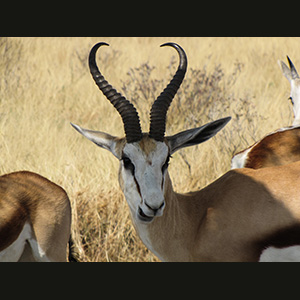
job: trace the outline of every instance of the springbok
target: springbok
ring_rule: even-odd
[[[40,175],[26,171],[21,171],[4,175],[0,177],[0,261],[5,262],[28,261],[52,262],[67,261],[69,251],[69,261],[71,258],[71,246],[68,252],[68,242],[70,247],[71,239],[70,233],[71,227],[71,209],[69,199],[64,189]]]
[[[225,118],[209,123],[198,128],[190,129],[171,136],[165,136],[166,118],[167,111],[184,78],[187,67],[187,58],[183,49],[175,43],[168,43],[161,46],[170,46],[176,49],[180,58],[179,66],[174,77],[155,101],[151,108],[149,133],[142,132],[137,111],[134,106],[112,87],[105,79],[96,66],[95,56],[98,48],[107,43],[98,43],[92,49],[89,56],[89,67],[95,83],[113,105],[122,117],[126,137],[118,138],[103,132],[84,129],[71,123],[77,131],[97,145],[108,150],[120,161],[119,170],[119,182],[128,204],[134,226],[143,243],[157,256],[164,261],[258,261],[263,251],[270,246],[287,247],[300,243],[300,163],[258,170],[248,169],[232,170],[201,190],[184,194],[174,192],[168,170],[169,161],[172,154],[180,149],[201,143],[211,138],[229,122],[230,118]]]
[[[244,167],[257,169],[266,167],[282,165],[294,162],[300,160],[300,79],[295,67],[289,57],[287,56],[289,67],[281,60],[280,64],[283,74],[289,81],[291,85],[290,99],[293,105],[294,118],[293,125],[288,127],[279,129],[269,134],[246,149],[239,152],[232,157],[231,168],[242,168]]]

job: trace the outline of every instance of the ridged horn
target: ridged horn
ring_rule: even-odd
[[[166,124],[166,117],[168,109],[183,80],[186,72],[187,66],[187,57],[184,51],[178,44],[174,43],[165,43],[160,47],[168,46],[172,47],[176,49],[179,55],[180,60],[178,68],[173,78],[167,86],[154,102],[151,109],[150,116],[150,125],[149,136],[157,141],[163,141],[164,139]]]
[[[296,79],[300,77],[299,76],[296,69],[294,65],[288,56],[287,57],[287,58],[290,68],[292,76],[292,79]]]
[[[112,104],[116,109],[121,116],[123,121],[126,138],[128,143],[131,143],[139,141],[142,139],[142,132],[139,117],[137,112],[133,104],[129,102],[126,98],[119,93],[106,81],[104,77],[100,72],[97,66],[96,61],[96,53],[99,47],[104,45],[109,46],[107,43],[101,42],[93,46],[90,52],[89,57],[89,64],[90,72],[96,84],[105,96]]]

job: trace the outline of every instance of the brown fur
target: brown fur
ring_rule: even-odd
[[[156,148],[156,142],[152,139],[148,137],[149,136],[144,134],[144,136],[139,143],[139,145],[141,149],[145,154],[147,156],[152,152],[154,152]]]
[[[162,216],[155,216],[150,223],[141,223],[141,219],[137,217],[137,211],[131,210],[134,225],[141,238],[148,247],[163,260],[170,261],[258,261],[265,247],[272,246],[283,246],[300,245],[300,240],[297,235],[300,229],[300,161],[291,164],[259,169],[239,169],[230,171],[200,191],[183,194],[174,193],[167,169],[165,175],[164,194],[165,204]],[[93,135],[87,137],[105,148],[110,144],[109,150],[121,160],[125,144],[124,139],[117,140],[113,137],[108,136],[106,140],[98,139]],[[145,133],[136,150],[141,152],[146,161],[158,153],[158,142],[152,141]],[[286,145],[291,145],[294,152],[298,146],[296,142],[291,143],[279,133],[272,136],[277,138],[273,145],[281,144],[284,149]],[[190,144],[191,140],[179,141],[173,140],[172,148],[177,150]],[[119,172],[119,179],[121,188],[126,196],[126,188]],[[298,129],[288,133],[297,140]],[[165,143],[170,148],[170,139],[166,138]],[[283,149],[277,155],[286,156]],[[271,150],[276,153],[277,149],[274,145]],[[85,135],[85,131],[79,128],[79,132]],[[134,199],[127,199],[128,203]]]
[[[257,261],[265,247],[274,245],[282,247],[300,244],[300,239],[297,235],[300,231],[300,162],[278,167],[267,168],[259,170],[246,169],[232,170],[227,173],[207,187],[199,191],[186,194],[178,194],[173,191],[171,182],[168,175],[166,181],[167,186],[165,195],[166,205],[163,216],[156,218],[150,225],[150,236],[153,248],[167,261]]]
[[[250,168],[256,169],[273,166],[277,166],[291,163],[300,160],[300,127],[285,130],[280,132],[276,132],[265,137],[252,148],[248,155],[246,162],[245,167]]]
[[[30,223],[33,229],[37,241],[49,259],[56,261],[66,261],[67,257],[67,245],[70,237],[71,215],[70,201],[66,193],[62,188],[45,178],[37,174],[24,171],[12,173],[0,177],[0,251],[6,248],[16,240],[22,229],[26,221]]]

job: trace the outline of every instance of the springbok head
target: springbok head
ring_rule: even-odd
[[[108,46],[108,44],[102,42],[95,45],[90,52],[89,59],[89,69],[96,84],[105,96],[113,105],[121,116],[124,125],[125,137],[121,138],[115,137],[103,132],[84,129],[77,125],[71,124],[77,131],[94,143],[99,146],[110,151],[120,161],[119,174],[119,183],[130,208],[133,218],[137,221],[147,223],[151,222],[154,217],[162,216],[165,205],[165,195],[164,195],[166,176],[170,157],[176,151],[182,148],[202,143],[212,137],[228,123],[231,118],[225,118],[207,124],[198,128],[190,129],[176,134],[172,136],[165,136],[166,120],[167,111],[172,101],[184,78],[187,67],[187,58],[183,49],[178,45],[174,43],[167,43],[160,46],[168,46],[173,47],[178,52],[180,60],[178,68],[175,75],[167,86],[155,101],[152,106],[150,114],[150,126],[149,133],[143,133],[141,128],[138,114],[134,106],[123,96],[119,93],[108,83],[100,72],[96,64],[95,58],[98,48],[104,45]]]
[[[291,90],[289,99],[291,100],[293,106],[294,118],[293,125],[299,125],[300,123],[300,78],[294,65],[288,56],[287,57],[287,58],[289,64],[289,68],[284,62],[280,61],[281,71],[282,69],[283,74],[288,80],[289,81],[291,86]]]

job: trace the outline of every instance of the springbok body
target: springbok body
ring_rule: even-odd
[[[25,171],[11,173],[0,177],[0,261],[7,261],[11,262],[20,261],[39,261],[43,262],[52,261],[67,261],[68,251],[68,243],[70,238],[71,222],[71,210],[69,198],[66,193],[62,188],[45,178],[37,174]]]
[[[257,169],[274,166],[278,166],[295,162],[300,160],[300,125],[280,129],[266,136],[261,140],[257,142],[248,148],[239,152],[233,156],[231,163],[231,169],[242,168],[250,168]]]
[[[171,136],[165,136],[165,127],[167,110],[183,79],[187,68],[187,58],[182,48],[176,44],[170,43],[162,45],[174,47],[180,55],[180,62],[177,72],[167,87],[155,101],[151,109],[149,133],[142,133],[137,112],[131,103],[109,85],[96,66],[95,57],[97,49],[106,43],[99,43],[90,51],[89,64],[91,73],[96,83],[105,96],[110,100],[122,117],[126,136],[122,138],[114,137],[106,133],[84,129],[76,125],[72,124],[75,129],[97,145],[108,150],[120,160],[119,183],[129,206],[134,226],[144,244],[162,260],[167,261],[258,261],[263,251],[270,246],[283,247],[300,245],[300,163],[258,170],[249,169],[231,170],[216,181],[199,191],[182,194],[175,193],[168,172],[168,166],[171,155],[179,149],[201,143],[212,137],[228,123],[231,118],[226,118],[215,121],[198,128],[187,130]]]
[[[280,64],[283,74],[289,81],[291,85],[291,89],[290,98],[293,105],[294,119],[293,126],[282,128],[268,135],[248,148],[239,152],[233,156],[231,167],[232,169],[239,168],[244,168],[242,167],[257,169],[265,167],[276,166],[282,165],[298,161],[300,160],[300,79],[295,67],[288,56],[289,68],[285,63],[281,61]]]

